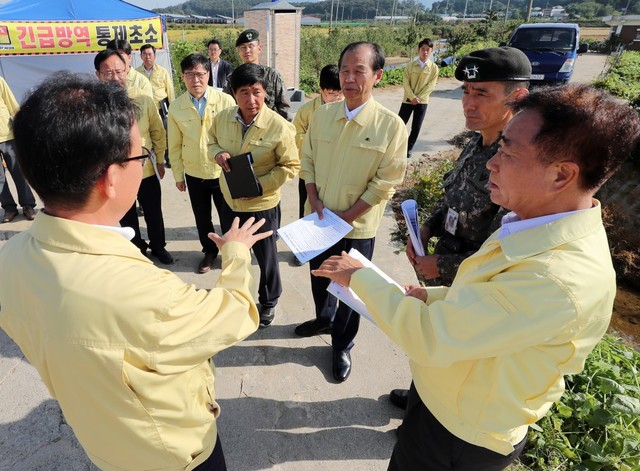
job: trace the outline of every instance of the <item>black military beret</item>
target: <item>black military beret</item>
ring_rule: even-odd
[[[259,39],[259,32],[254,29],[248,29],[239,34],[235,44],[236,48],[237,47],[243,44],[254,41]]]
[[[520,50],[512,47],[504,46],[479,50],[471,53],[460,60],[455,72],[455,78],[460,81],[475,82],[502,81],[526,81],[530,80],[532,70],[530,62],[526,55]]]

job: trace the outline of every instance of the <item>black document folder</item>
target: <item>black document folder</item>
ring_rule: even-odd
[[[236,156],[230,157],[227,162],[231,170],[230,172],[223,172],[228,188],[233,199],[258,197],[262,195],[262,188],[253,170],[253,159],[251,153],[247,152]]]

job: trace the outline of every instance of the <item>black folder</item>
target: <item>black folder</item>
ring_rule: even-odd
[[[223,172],[224,177],[230,192],[232,199],[257,197],[262,195],[262,188],[253,170],[253,158],[251,153],[249,152],[228,158],[227,162],[230,168],[230,172]]]

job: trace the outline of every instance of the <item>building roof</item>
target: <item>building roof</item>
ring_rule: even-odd
[[[251,8],[251,10],[261,10],[284,11],[294,11],[303,10],[305,7],[296,7],[284,0],[275,1],[262,3],[261,3]]]

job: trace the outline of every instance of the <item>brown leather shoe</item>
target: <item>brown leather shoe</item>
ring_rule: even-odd
[[[23,207],[23,214],[27,220],[31,221],[35,219],[36,213],[35,209],[33,207],[27,206],[28,207]]]
[[[203,274],[209,272],[213,267],[213,265],[217,256],[217,254],[209,253],[205,253],[204,257],[198,266],[198,273]]]
[[[10,211],[5,210],[4,217],[3,215],[2,223],[6,223],[10,222],[18,215],[18,211],[16,210],[8,210]]]

